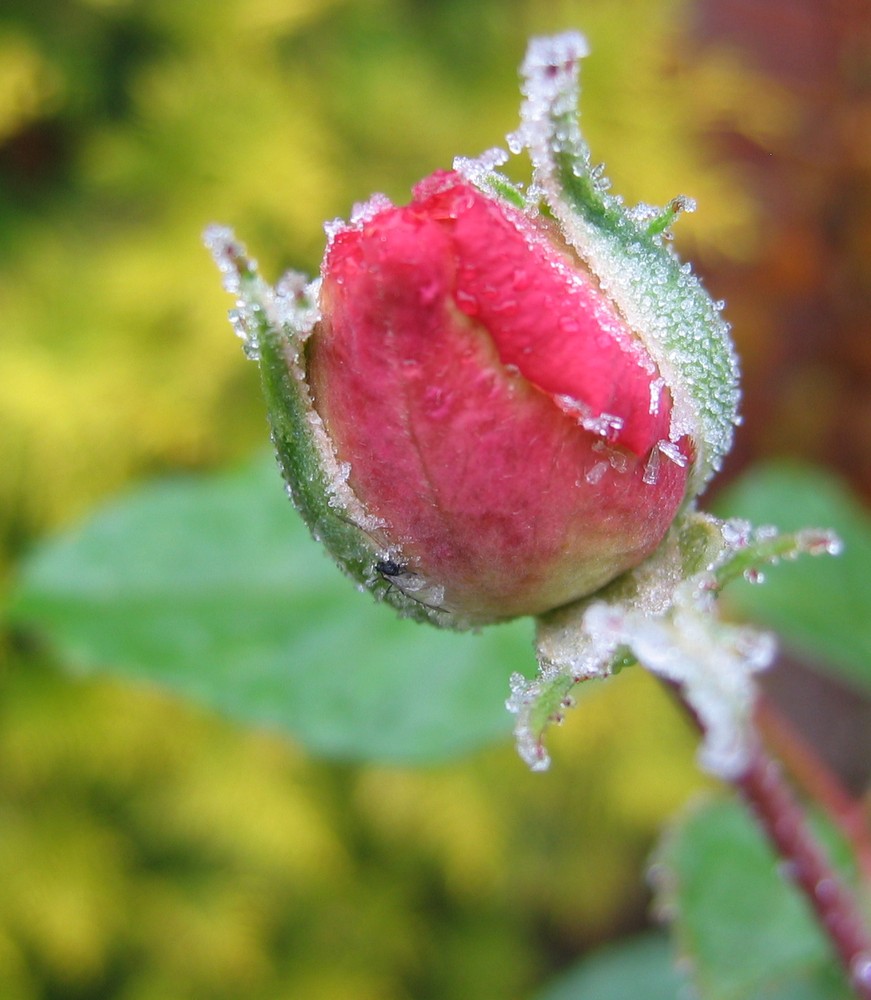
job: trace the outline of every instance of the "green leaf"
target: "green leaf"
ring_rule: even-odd
[[[653,876],[659,911],[671,919],[681,953],[688,959],[698,993],[705,1000],[848,1000],[852,996],[805,901],[778,873],[778,859],[744,810],[734,801],[724,800],[706,804],[683,817],[666,835],[657,855]]]
[[[604,948],[586,958],[535,995],[534,1000],[637,1000],[673,1000],[686,995],[687,977],[675,967],[671,948],[664,935],[651,933]]]
[[[348,758],[427,762],[463,752],[509,735],[512,723],[504,707],[510,673],[532,667],[530,625],[520,622],[473,636],[451,634],[397,619],[390,609],[357,592],[314,543],[286,498],[273,458],[261,456],[237,472],[156,482],[105,507],[84,524],[41,547],[26,563],[10,606],[13,620],[41,631],[67,662],[82,671],[113,670],[198,699],[242,721],[285,728],[315,752]]]
[[[792,531],[807,527],[833,528],[843,541],[843,553],[836,558],[801,560],[765,568],[765,583],[761,586],[739,581],[725,592],[730,605],[739,616],[777,631],[790,647],[831,667],[843,677],[871,692],[871,518],[839,481],[820,470],[792,464],[775,464],[751,470],[718,499],[716,510],[721,516],[746,518],[755,525],[772,524],[782,530]]]

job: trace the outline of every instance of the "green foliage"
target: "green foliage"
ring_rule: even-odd
[[[669,832],[659,850],[654,872],[657,909],[673,922],[679,948],[693,972],[693,980],[702,1000],[849,1000],[851,994],[804,899],[788,885],[777,870],[777,858],[750,817],[734,801],[713,802],[686,815]],[[841,862],[849,855],[842,843],[838,852]]]
[[[24,566],[21,583],[12,600],[12,614],[17,620],[39,627],[65,661],[81,669],[111,668],[199,699],[244,722],[273,725],[288,730],[314,751],[344,757],[428,762],[506,737],[511,725],[504,706],[509,673],[531,666],[530,630],[521,623],[465,638],[417,627],[356,592],[310,538],[288,502],[273,458],[265,455],[235,473],[156,483],[103,509],[73,533],[47,543]]]
[[[719,498],[717,506],[720,515],[744,518],[756,525],[772,524],[785,531],[811,526],[834,529],[843,543],[843,551],[836,559],[790,562],[765,569],[765,583],[761,586],[738,580],[726,593],[734,611],[744,618],[775,630],[788,645],[866,692],[871,692],[871,547],[871,518],[841,482],[819,469],[790,464],[774,464],[750,471]]]
[[[628,940],[601,950],[584,959],[548,987],[535,995],[535,1000],[640,1000],[675,1000],[686,993],[687,979],[683,972],[676,969],[671,947],[663,934],[650,934]]]

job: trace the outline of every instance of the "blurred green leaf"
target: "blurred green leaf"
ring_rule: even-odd
[[[791,647],[833,667],[839,674],[871,692],[871,518],[838,480],[816,468],[791,464],[772,464],[747,473],[719,498],[715,508],[720,516],[745,518],[755,525],[773,524],[784,531],[809,527],[834,528],[845,545],[839,558],[801,559],[797,563],[766,568],[763,587],[740,581],[727,589],[728,600],[739,615],[778,632]]]
[[[80,670],[112,669],[201,700],[242,721],[284,727],[315,752],[351,758],[423,762],[444,758],[506,736],[512,726],[504,705],[511,671],[532,667],[528,627],[522,622],[474,636],[451,634],[396,619],[393,613],[355,590],[313,543],[286,498],[271,455],[232,473],[156,482],[106,507],[81,526],[41,547],[26,563],[11,608],[13,619],[39,628],[65,659]]]
[[[653,876],[658,910],[672,919],[680,952],[689,960],[700,997],[704,1000],[849,1000],[851,994],[805,901],[778,873],[778,860],[759,831],[737,802],[726,800],[708,803],[681,818],[665,837],[657,855]]]
[[[675,967],[672,950],[664,935],[651,933],[605,948],[584,959],[557,980],[535,995],[534,1000],[636,1000],[675,1000],[686,993],[687,977]]]

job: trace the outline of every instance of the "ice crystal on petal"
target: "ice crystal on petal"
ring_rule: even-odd
[[[684,454],[680,450],[678,446],[672,442],[663,440],[657,443],[657,449],[667,458],[675,464],[682,468],[686,467],[688,460]]]
[[[327,238],[327,252],[338,234],[350,228],[360,228],[381,212],[392,207],[392,203],[388,197],[381,193],[376,193],[364,202],[355,203],[352,208],[350,219],[347,221],[339,217],[324,223],[323,228]]]
[[[353,205],[350,217],[350,223],[354,226],[362,226],[380,213],[393,207],[391,201],[385,194],[376,193],[364,202],[358,202]]]

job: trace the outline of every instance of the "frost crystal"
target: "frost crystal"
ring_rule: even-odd
[[[501,148],[495,147],[474,158],[455,157],[452,168],[468,181],[478,186],[486,186],[490,174],[508,161],[509,157],[507,152]]]

